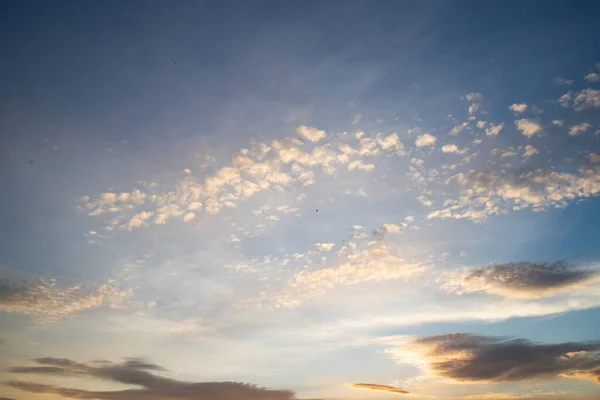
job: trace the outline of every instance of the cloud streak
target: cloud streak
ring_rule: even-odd
[[[286,390],[275,390],[263,388],[248,384],[235,382],[184,382],[164,376],[166,370],[162,367],[141,359],[128,359],[121,363],[102,362],[92,363],[80,363],[69,359],[47,358],[37,358],[35,366],[14,367],[9,372],[25,375],[39,375],[69,377],[82,377],[95,378],[104,381],[138,386],[140,388],[110,391],[97,391],[69,388],[52,385],[13,380],[6,383],[9,387],[31,393],[57,395],[67,398],[80,399],[115,400],[195,400],[200,399],[223,400],[295,400],[294,392]]]
[[[47,280],[40,278],[35,283],[22,286],[16,285],[7,280],[0,280],[0,312],[27,314],[42,323],[51,323],[81,311],[105,305],[115,309],[121,307],[125,299],[133,294],[130,290],[122,290],[112,281],[99,286],[94,290],[90,291],[85,290],[82,285],[77,285],[64,289],[58,286],[55,279]]]
[[[356,389],[366,389],[378,391],[382,391],[391,393],[402,394],[409,394],[410,392],[403,389],[387,385],[376,384],[370,383],[354,383],[350,385]]]

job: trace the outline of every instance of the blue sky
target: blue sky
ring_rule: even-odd
[[[0,182],[3,194],[0,198],[0,395],[12,399],[78,398],[93,399],[378,399],[398,397],[453,399],[592,399],[600,396],[599,297],[600,123],[600,49],[596,23],[599,6],[591,2],[440,2],[342,1],[314,2],[8,2],[0,4]]]

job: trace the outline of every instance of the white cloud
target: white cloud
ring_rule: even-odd
[[[580,91],[574,94],[571,92],[566,93],[558,100],[560,104],[564,107],[572,107],[574,110],[579,111],[589,108],[600,108],[600,90],[596,90],[589,88]]]
[[[326,137],[325,131],[303,125],[297,128],[296,131],[300,136],[312,142],[317,142]]]
[[[541,132],[542,128],[540,124],[534,121],[527,119],[521,119],[516,121],[515,122],[518,130],[520,130],[523,135],[529,138]]]
[[[562,120],[554,120],[553,119],[552,124],[558,126],[562,126],[564,125],[564,121]]]
[[[436,137],[428,133],[424,133],[424,134],[418,136],[414,144],[418,147],[423,147],[430,146],[434,145],[437,139]]]
[[[534,146],[530,145],[526,145],[525,150],[524,154],[523,152],[523,157],[530,157],[534,155],[539,153],[539,152]]]
[[[481,121],[481,120],[477,122],[476,126],[480,129],[486,128],[485,127],[487,123],[486,121]]]
[[[130,231],[136,228],[143,226],[148,222],[145,222],[155,214],[152,212],[148,212],[144,211],[135,215],[130,219],[128,223],[122,226],[121,229],[129,230]]]
[[[483,96],[479,93],[471,92],[473,93],[470,93],[465,96],[467,100],[471,103],[468,109],[469,114],[472,115],[478,111],[480,109],[482,100],[483,100]]]
[[[490,123],[488,127],[488,128],[485,129],[485,132],[487,136],[496,136],[500,133],[504,126],[504,123],[500,123],[495,125],[491,123]]]
[[[464,122],[460,124],[453,127],[449,133],[451,135],[456,135],[463,131],[468,125],[468,122]]]
[[[569,130],[569,135],[571,136],[575,136],[581,133],[588,131],[591,127],[590,123],[585,122],[580,124],[572,126]]]
[[[443,145],[441,149],[443,153],[452,153],[461,155],[466,153],[469,149],[460,149],[457,145],[453,144],[445,144],[447,145]]]
[[[383,226],[383,230],[384,228],[387,232],[394,233],[398,233],[402,232],[402,228],[400,225],[391,223],[385,223]]]
[[[118,212],[124,209],[131,209],[141,205],[146,201],[147,194],[138,189],[134,189],[130,192],[124,192],[118,193],[109,192],[101,193],[92,200],[90,200],[90,196],[83,196],[78,199],[79,208],[88,210],[88,216],[97,216],[109,212],[113,213]]]
[[[526,111],[528,107],[527,104],[523,103],[516,103],[509,106],[509,108],[510,110],[516,113],[522,113]]]
[[[419,196],[417,199],[423,206],[430,207],[433,205],[433,202],[430,200],[425,196]]]
[[[187,222],[192,220],[196,217],[195,213],[191,212],[189,212],[185,214],[183,218],[184,222]]]
[[[590,82],[596,82],[600,81],[600,74],[596,73],[588,73],[585,77],[586,80]]]
[[[321,253],[324,252],[328,252],[332,250],[335,245],[334,243],[316,243],[315,246],[316,250]]]
[[[600,191],[600,176],[594,168],[581,169],[576,173],[557,172],[550,170],[536,170],[522,173],[518,175],[510,174],[497,175],[493,173],[471,171],[467,174],[459,173],[454,178],[462,187],[460,195],[456,198],[447,199],[444,203],[444,208],[432,212],[428,215],[428,219],[438,218],[465,219],[476,221],[483,221],[491,215],[505,214],[508,210],[518,210],[526,208],[532,208],[538,211],[553,207],[564,207],[572,200],[598,195]]]

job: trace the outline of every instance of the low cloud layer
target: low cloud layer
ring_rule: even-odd
[[[451,278],[447,280],[443,287],[448,290],[459,294],[479,292],[485,292],[506,297],[534,297],[554,295],[562,291],[579,287],[597,280],[599,276],[595,270],[576,268],[562,261],[550,263],[525,261],[517,263],[499,264],[473,269],[469,269],[452,274]]]
[[[402,394],[406,394],[411,393],[403,389],[397,388],[392,386],[384,385],[369,383],[354,383],[351,387],[358,389],[366,389],[379,391],[383,391],[393,393]]]
[[[410,340],[403,346],[405,351],[421,364],[429,374],[457,382],[502,382],[519,381],[544,378],[549,379],[560,377],[581,378],[592,379],[600,384],[600,342],[573,342],[553,344],[538,344],[525,339],[488,336],[465,333],[453,333],[426,337]]]
[[[91,363],[80,363],[69,359],[47,358],[39,358],[35,360],[37,365],[11,368],[10,372],[21,374],[31,374],[52,376],[96,378],[105,381],[139,386],[139,388],[113,391],[96,391],[68,388],[58,386],[14,380],[7,382],[8,387],[32,393],[56,395],[66,398],[83,399],[116,400],[173,400],[177,399],[188,400],[291,400],[296,398],[292,391],[267,389],[244,383],[230,382],[182,382],[160,374],[165,372],[164,368],[141,359],[128,359],[122,363],[101,362]]]

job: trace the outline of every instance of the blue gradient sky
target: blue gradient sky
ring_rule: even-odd
[[[436,369],[437,357],[455,357],[440,347],[424,348],[420,339],[440,340],[450,333],[473,334],[465,338],[524,338],[535,352],[539,343],[580,346],[599,339],[600,209],[600,38],[596,24],[600,3],[560,1],[332,1],[205,1],[1,2],[0,7],[0,287],[0,395],[13,399],[70,398],[55,388],[75,388],[96,399],[129,399],[108,392],[141,387],[101,375],[94,359],[115,362],[138,356],[170,370],[164,376],[184,382],[235,381],[294,391],[298,399],[407,397],[453,399],[592,399],[600,396],[599,377],[583,364],[600,367],[600,348],[559,353],[556,372],[541,373],[533,360],[530,375],[456,378],[455,372]],[[72,359],[87,366],[55,375],[21,368],[45,357]],[[207,396],[191,389],[185,394],[152,389],[149,400],[182,399],[230,400],[223,390]],[[357,390],[350,385],[360,382],[404,388],[410,394],[389,393],[383,387]],[[484,347],[466,356],[473,363],[490,348]],[[47,385],[34,390],[15,381]],[[519,361],[504,359],[518,371]]]

